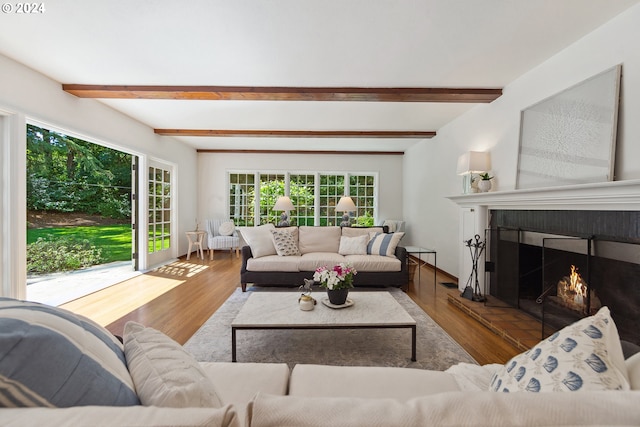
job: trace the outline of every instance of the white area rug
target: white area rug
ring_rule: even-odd
[[[437,370],[444,370],[459,362],[476,363],[472,357],[403,292],[395,287],[387,289],[417,322],[417,362],[411,362],[411,337],[409,329],[270,330],[237,330],[237,362],[286,362],[292,367],[295,363],[361,366],[390,366]],[[198,361],[231,361],[231,323],[250,294],[257,291],[267,291],[274,288],[250,288],[244,294],[239,287],[220,308],[189,340],[184,346]],[[324,296],[320,291],[313,294],[317,298]],[[357,292],[366,290],[351,290]]]

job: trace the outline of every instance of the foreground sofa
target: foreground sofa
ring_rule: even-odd
[[[39,304],[0,298],[0,405],[0,426],[248,426],[252,427],[323,426],[456,426],[639,425],[640,414],[640,353],[624,360],[615,327],[605,311],[592,319],[575,325],[504,365],[455,365],[444,372],[404,368],[297,365],[290,371],[286,364],[238,363],[222,362],[198,363],[176,343],[158,331],[133,322],[126,325],[122,344],[107,331],[86,318]],[[590,380],[588,391],[568,391],[562,381],[556,381],[560,391],[508,393],[494,392],[496,377],[508,378],[511,374],[521,378],[517,366],[558,356],[558,369],[579,374],[586,380],[592,365],[599,371],[597,377]],[[568,362],[560,354],[571,336],[575,338],[576,346],[589,362],[584,366],[560,366]],[[604,366],[593,363],[596,352]]]
[[[244,292],[248,284],[286,286],[302,285],[305,279],[311,279],[315,270],[322,266],[332,266],[341,263],[351,264],[358,272],[354,279],[354,286],[395,286],[406,289],[409,281],[409,275],[406,250],[398,244],[405,233],[385,233],[382,227],[359,228],[330,226],[326,227],[316,227],[308,226],[276,228],[271,223],[256,227],[240,227],[239,231],[247,245],[242,248],[241,285]]]

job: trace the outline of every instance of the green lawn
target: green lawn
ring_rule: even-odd
[[[73,237],[90,240],[91,244],[102,249],[102,255],[104,259],[104,263],[119,261],[131,260],[132,244],[132,232],[130,223],[121,225],[95,226],[86,226],[51,228],[27,229],[27,244],[34,242],[40,237],[48,238],[48,236],[59,237]]]

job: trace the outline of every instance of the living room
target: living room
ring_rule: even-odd
[[[177,214],[175,221],[175,240],[167,261],[186,255],[187,242],[183,235],[208,219],[228,216],[228,171],[284,172],[301,171],[359,172],[376,173],[379,186],[376,220],[403,219],[407,232],[402,244],[437,248],[438,269],[464,283],[469,272],[461,233],[467,213],[475,206],[492,206],[470,196],[462,196],[462,179],[455,170],[459,156],[469,151],[485,151],[491,154],[492,193],[514,196],[515,202],[505,201],[512,209],[529,208],[535,203],[527,200],[518,205],[517,175],[522,110],[615,66],[622,64],[615,158],[615,181],[599,189],[590,200],[607,199],[609,194],[619,192],[618,181],[634,192],[640,179],[640,122],[634,118],[640,113],[640,60],[636,42],[640,37],[640,5],[638,1],[588,2],[569,1],[562,11],[569,21],[571,7],[588,9],[592,16],[584,26],[565,24],[570,35],[562,34],[562,26],[555,21],[554,31],[545,30],[544,8],[555,15],[554,2],[540,1],[535,28],[527,27],[542,44],[563,39],[552,51],[540,51],[523,44],[503,49],[520,23],[515,22],[494,36],[495,47],[488,46],[480,53],[486,56],[477,72],[481,86],[502,88],[502,95],[492,103],[452,107],[457,113],[455,118],[437,127],[434,138],[401,141],[397,151],[377,140],[357,140],[350,149],[351,139],[307,138],[226,138],[215,151],[199,149],[182,139],[154,134],[154,126],[129,116],[127,102],[146,103],[150,100],[112,100],[108,102],[79,98],[62,90],[62,83],[93,84],[183,84],[175,74],[163,81],[158,74],[143,80],[130,78],[124,73],[106,77],[102,72],[100,54],[92,51],[90,37],[82,35],[86,56],[62,66],[49,68],[50,58],[38,60],[38,54],[59,48],[44,40],[35,40],[28,35],[30,26],[44,24],[43,16],[15,16],[3,13],[0,34],[0,111],[2,182],[0,204],[3,225],[0,231],[1,297],[25,298],[25,243],[26,215],[23,201],[26,190],[24,171],[25,123],[34,123],[69,132],[108,146],[123,148],[141,158],[143,167],[157,161],[170,165],[176,175]],[[429,74],[426,66],[407,75],[401,68],[385,68],[407,78],[394,79],[357,68],[353,75],[336,67],[325,85],[376,86],[423,86],[419,74]],[[520,68],[511,68],[508,76],[497,66],[499,58],[492,57],[493,51],[519,59]],[[441,80],[444,86],[453,87],[464,65],[457,63]],[[409,16],[397,20],[394,29],[380,27],[375,31],[396,34],[395,41],[412,35],[402,34],[400,23]],[[483,232],[488,223],[487,217],[471,217],[472,234]],[[251,82],[256,86],[283,85],[280,79],[263,77]],[[133,42],[137,49],[127,54],[131,65],[146,53],[144,47]],[[255,127],[269,128],[269,116],[257,110]],[[288,56],[283,68],[295,66],[295,60],[309,52],[300,46],[296,55]],[[237,67],[246,73],[252,62],[235,58]],[[143,255],[141,269],[149,269],[157,263]],[[494,2],[494,8],[482,16],[499,15],[502,2]],[[489,20],[473,28],[481,33],[494,26]],[[408,127],[424,129],[419,117],[413,117]],[[242,118],[235,116],[227,127],[243,127]],[[640,210],[637,200],[624,205],[622,209]],[[284,85],[309,86],[309,80],[298,80]],[[561,195],[566,199],[576,196],[571,188]],[[318,123],[306,117],[306,127],[311,128]],[[299,117],[294,107],[284,113]],[[33,52],[29,58],[20,55],[21,50]],[[457,80],[462,86],[474,80]],[[81,24],[90,35],[90,24]],[[464,67],[474,69],[476,64],[469,62]],[[243,152],[252,143],[254,152]],[[225,115],[212,109],[211,116]],[[56,5],[48,5],[52,16]],[[380,62],[391,62],[392,54]],[[169,123],[161,127],[180,127]],[[343,52],[343,61],[350,55]],[[401,107],[398,116],[406,113]]]

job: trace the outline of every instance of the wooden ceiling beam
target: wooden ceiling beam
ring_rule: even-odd
[[[309,138],[374,138],[425,139],[435,137],[436,131],[311,131],[289,130],[200,130],[178,129],[154,129],[155,134],[167,136],[185,136],[208,137],[270,137],[279,138],[286,137]]]
[[[502,89],[498,88],[412,88],[404,87],[392,88],[388,87],[378,88],[350,87],[253,87],[231,86],[151,86],[63,84],[62,90],[81,98],[144,99],[207,100],[236,100],[301,101],[348,101],[371,102],[436,102],[459,103],[489,103],[502,95]]]
[[[242,149],[197,149],[197,153],[224,153],[247,154],[287,154],[318,155],[328,155],[326,154],[339,155],[397,155],[402,156],[406,153],[402,151],[350,151],[328,150],[324,151],[320,150],[270,150]]]

